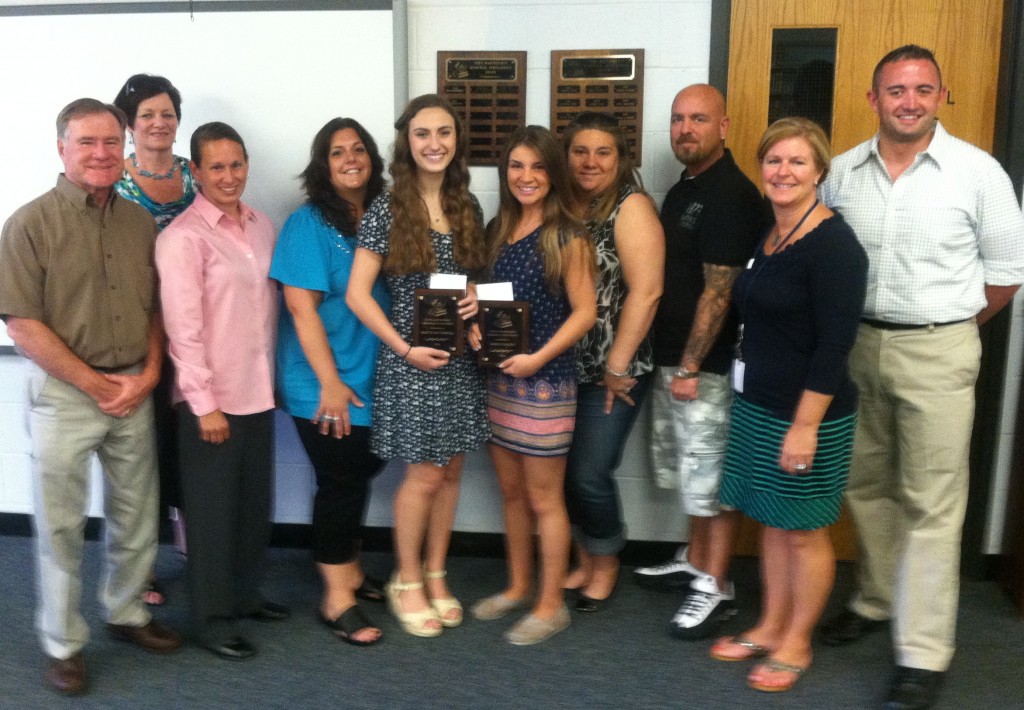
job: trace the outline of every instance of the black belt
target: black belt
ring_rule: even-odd
[[[903,324],[890,322],[867,318],[862,318],[860,322],[877,329],[888,330],[915,330],[952,325],[965,322],[971,319],[962,319],[948,322],[919,324]]]

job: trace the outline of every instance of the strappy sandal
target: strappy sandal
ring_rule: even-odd
[[[789,691],[808,668],[785,663],[770,657],[754,668],[748,678],[748,686],[756,690],[764,692],[782,692]],[[765,683],[766,680],[788,673],[788,678],[779,683]],[[755,680],[753,679],[755,675],[759,677]]]
[[[343,612],[335,620],[330,620],[321,613],[319,617],[321,623],[328,627],[337,638],[355,646],[369,646],[377,643],[383,639],[383,633],[372,640],[363,640],[355,638],[355,634],[364,629],[379,629],[362,611],[358,605],[353,605]]]
[[[448,628],[453,628],[458,626],[462,623],[464,615],[463,608],[459,600],[453,597],[447,598],[429,598],[431,605],[436,612],[442,625]],[[427,571],[425,565],[423,572],[425,579],[441,579],[446,577],[446,570],[433,572]],[[458,614],[455,618],[450,618],[446,615],[453,610],[457,610]]]
[[[436,621],[443,624],[434,607],[419,612],[403,612],[399,596],[401,592],[419,590],[423,589],[423,582],[401,583],[396,571],[386,586],[386,591],[389,609],[406,632],[414,636],[427,638],[439,636],[442,632],[442,626],[434,627],[428,626],[429,622]]]
[[[710,650],[710,656],[717,660],[729,662],[742,661],[765,657],[771,650],[754,642],[742,635],[719,638]],[[738,647],[742,650],[738,653],[727,653],[728,648]]]

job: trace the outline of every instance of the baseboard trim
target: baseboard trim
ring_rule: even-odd
[[[491,558],[500,558],[504,556],[504,536],[499,533],[481,533],[454,531],[449,553],[456,556]],[[670,557],[679,544],[674,542],[646,541],[629,541],[620,556],[623,563],[630,566],[661,562]],[[289,524],[277,523],[272,526],[271,546],[286,548],[309,548],[311,539],[311,527],[307,524]],[[0,535],[29,537],[34,534],[31,515],[16,513],[0,513]],[[392,548],[392,532],[390,528],[370,527],[365,530],[363,549],[372,552],[390,552]],[[103,518],[88,518],[85,529],[85,539],[95,541],[102,538]],[[169,522],[165,520],[161,524],[160,543],[167,544],[174,542]]]
[[[488,558],[501,558],[505,555],[503,534],[497,533],[482,533],[454,531],[449,552],[454,556]],[[679,543],[674,542],[631,540],[626,545],[619,557],[624,565],[635,566],[659,563],[669,558],[675,551]],[[309,549],[311,538],[311,527],[307,524],[287,524],[277,523],[272,526],[271,547]],[[28,514],[10,513],[0,513],[0,536],[20,536],[29,537],[33,535],[32,516]],[[975,581],[990,581],[998,578],[1002,555],[980,555],[981,564],[962,571],[965,578]],[[392,552],[392,532],[390,528],[370,527],[365,530],[363,549],[370,552]],[[85,538],[93,541],[101,539],[103,526],[102,518],[89,518],[86,523]],[[171,544],[173,540],[170,522],[163,519],[160,532],[160,543]]]

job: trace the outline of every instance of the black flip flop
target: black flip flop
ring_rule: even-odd
[[[386,599],[383,581],[365,574],[364,579],[361,585],[355,592],[356,597],[363,600],[372,602],[383,603]]]
[[[362,611],[358,605],[353,605],[332,621],[321,614],[319,616],[321,623],[331,629],[333,634],[341,640],[356,646],[369,646],[377,643],[383,638],[383,634],[372,641],[364,641],[354,638],[354,634],[363,629],[370,628],[378,628]]]

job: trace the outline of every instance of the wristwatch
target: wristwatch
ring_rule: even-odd
[[[699,371],[689,371],[685,366],[680,366],[674,374],[674,378],[687,379],[693,379],[698,378],[700,374]]]

